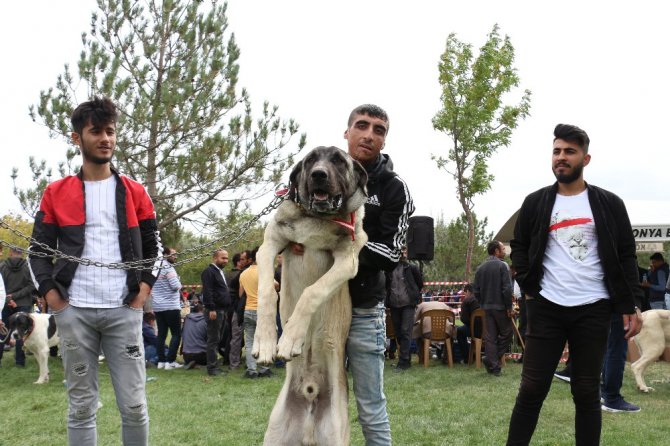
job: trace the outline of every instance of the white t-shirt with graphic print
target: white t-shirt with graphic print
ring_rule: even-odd
[[[116,178],[112,176],[102,181],[84,181],[86,214],[84,247],[82,257],[106,263],[116,263],[122,261],[119,240],[119,228],[116,205]],[[69,290],[70,304],[77,307],[100,308],[116,308],[123,305],[123,300],[128,291],[126,283],[127,274],[125,270],[103,268],[92,266],[78,265]]]
[[[550,219],[549,235],[543,261],[544,275],[540,283],[542,296],[555,303],[564,306],[576,306],[588,304],[609,297],[604,281],[604,273],[598,252],[598,240],[593,216],[588,199],[588,193],[585,189],[581,194],[571,196],[557,195]]]

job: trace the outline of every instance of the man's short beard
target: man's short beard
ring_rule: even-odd
[[[111,157],[109,158],[104,158],[92,156],[84,155],[82,151],[82,155],[84,159],[95,164],[102,165],[107,164],[111,162]]]
[[[558,182],[564,184],[568,184],[572,183],[577,180],[582,176],[583,169],[584,165],[578,165],[580,166],[575,166],[573,170],[569,173],[565,173],[561,174],[554,171],[554,174]]]

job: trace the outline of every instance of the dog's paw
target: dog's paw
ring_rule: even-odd
[[[654,391],[655,389],[651,387],[645,386],[638,386],[639,390],[644,393],[649,393],[650,391]]]
[[[257,359],[257,362],[262,365],[272,364],[275,356],[277,345],[276,331],[267,332],[262,335],[257,328],[254,338],[252,352],[252,356]]]
[[[282,360],[289,361],[294,357],[298,356],[302,354],[302,349],[304,342],[304,338],[294,338],[289,335],[285,330],[284,332],[279,340],[277,348],[277,357]]]
[[[48,377],[46,378],[40,378],[33,384],[46,384],[48,381]]]

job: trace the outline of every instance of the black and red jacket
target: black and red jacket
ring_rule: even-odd
[[[72,256],[81,257],[85,241],[85,193],[82,170],[75,176],[69,176],[48,185],[41,200],[40,209],[36,216],[32,237],[39,242]],[[119,242],[122,261],[127,262],[154,258],[158,256],[160,242],[153,203],[142,185],[111,170],[116,179],[116,205],[119,228]],[[68,290],[79,264],[60,259],[55,262],[50,258],[30,256],[30,267],[37,283],[39,293],[43,296],[50,290],[56,288],[64,299],[68,299]],[[124,299],[124,303],[130,303],[138,293],[140,281],[152,286],[157,278],[151,270],[128,270],[127,279],[128,294]],[[46,252],[33,243],[29,249],[34,252]]]

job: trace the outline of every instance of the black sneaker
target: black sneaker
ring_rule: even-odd
[[[243,376],[245,378],[251,379],[255,379],[259,377],[259,375],[257,371],[247,370]]]
[[[603,402],[601,408],[605,411],[615,413],[625,412],[632,413],[640,412],[641,411],[640,407],[631,403],[626,402],[623,398],[621,398],[611,402]]]
[[[192,361],[191,361],[184,366],[184,369],[189,370],[195,368],[195,367],[197,364],[198,363],[194,360]]]
[[[554,377],[558,378],[558,379],[568,383],[570,383],[571,380],[569,372],[565,369],[563,370],[554,372]]]
[[[209,376],[218,376],[224,374],[224,372],[223,370],[219,368],[214,368],[216,369],[208,370],[207,372]]]
[[[267,368],[258,373],[259,378],[260,377],[270,377],[273,375],[272,371],[268,368]]]
[[[483,365],[484,365],[486,370],[489,374],[493,373],[493,370],[492,365],[488,359],[489,358],[483,357],[482,360]]]

